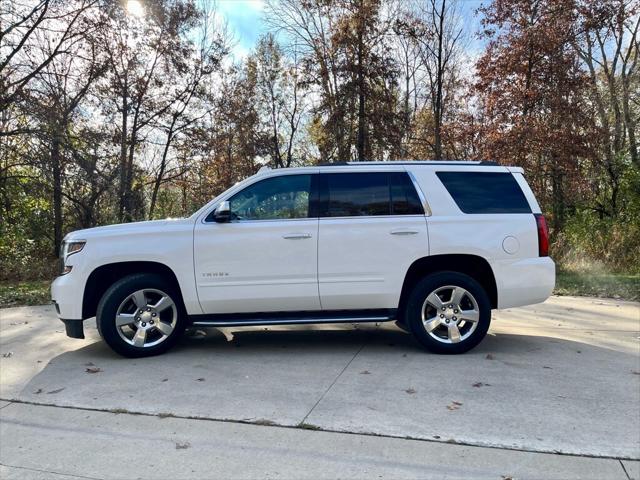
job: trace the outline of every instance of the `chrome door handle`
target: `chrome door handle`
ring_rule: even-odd
[[[420,233],[416,230],[400,229],[395,229],[390,232],[390,234],[395,235],[414,235]]]
[[[312,235],[308,233],[290,233],[288,234],[284,234],[283,237],[285,239],[294,239],[292,240],[301,239],[306,239],[311,238]]]

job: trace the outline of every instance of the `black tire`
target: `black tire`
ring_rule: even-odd
[[[457,354],[466,352],[478,345],[486,335],[490,325],[491,317],[491,307],[489,298],[484,288],[474,279],[467,275],[456,272],[443,271],[429,275],[416,284],[411,293],[407,302],[405,312],[405,321],[418,341],[429,351],[440,354]],[[448,318],[455,311],[448,305],[452,302],[442,301],[446,310],[440,311],[430,304],[426,305],[427,298],[431,293],[439,291],[446,295],[449,290],[453,297],[453,290],[446,287],[460,287],[467,292],[461,301],[465,304],[459,309],[474,307],[478,318],[477,322],[464,322],[455,316]],[[426,304],[425,312],[429,312],[430,317],[425,313],[427,323],[431,323],[430,318],[437,325],[430,335],[423,321],[423,308]],[[449,326],[454,327],[454,322],[460,338],[456,343],[444,343],[452,341]],[[472,299],[477,303],[477,311],[473,304]],[[462,335],[466,328],[469,336]],[[438,340],[434,336],[442,339]]]
[[[185,329],[186,313],[179,293],[175,287],[161,276],[154,274],[135,274],[123,278],[113,284],[105,293],[98,304],[96,317],[98,330],[102,338],[114,351],[123,356],[133,358],[157,355],[166,352],[178,341]],[[116,317],[119,307],[135,292],[140,290],[159,291],[165,293],[173,303],[175,310],[171,307],[170,315],[176,314],[175,325],[169,334],[165,335],[157,328],[149,327],[148,335],[154,335],[161,339],[159,344],[148,346],[136,346],[127,342],[121,336],[116,325]],[[130,327],[130,335],[136,333],[136,324]],[[155,325],[158,325],[160,317],[154,316]],[[159,311],[156,315],[167,315]],[[135,307],[135,302],[128,307]],[[148,297],[152,294],[147,292]]]

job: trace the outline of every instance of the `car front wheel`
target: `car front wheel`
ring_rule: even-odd
[[[163,353],[173,346],[184,330],[184,311],[180,298],[174,288],[160,276],[152,274],[139,274],[126,277],[113,284],[106,292],[99,303],[97,311],[97,322],[99,333],[108,345],[119,354],[129,357],[139,357],[155,355]]]
[[[446,354],[464,353],[479,344],[486,335],[489,328],[491,317],[490,301],[485,290],[475,279],[467,275],[455,272],[440,272],[426,277],[415,286],[407,303],[405,317],[413,334],[426,349],[435,353]]]

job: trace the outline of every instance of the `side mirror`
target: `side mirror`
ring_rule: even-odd
[[[214,218],[217,223],[228,223],[231,219],[231,214],[230,205],[228,201],[223,201],[218,207],[215,212]]]

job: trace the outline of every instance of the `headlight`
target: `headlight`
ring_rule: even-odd
[[[71,242],[65,243],[65,254],[64,259],[66,260],[69,256],[73,254],[81,251],[86,243],[86,241],[75,241]]]
[[[69,273],[73,267],[66,265],[66,261],[70,255],[80,252],[84,247],[87,241],[82,240],[78,241],[69,241],[71,242],[64,241],[61,246],[60,263],[60,276]]]

